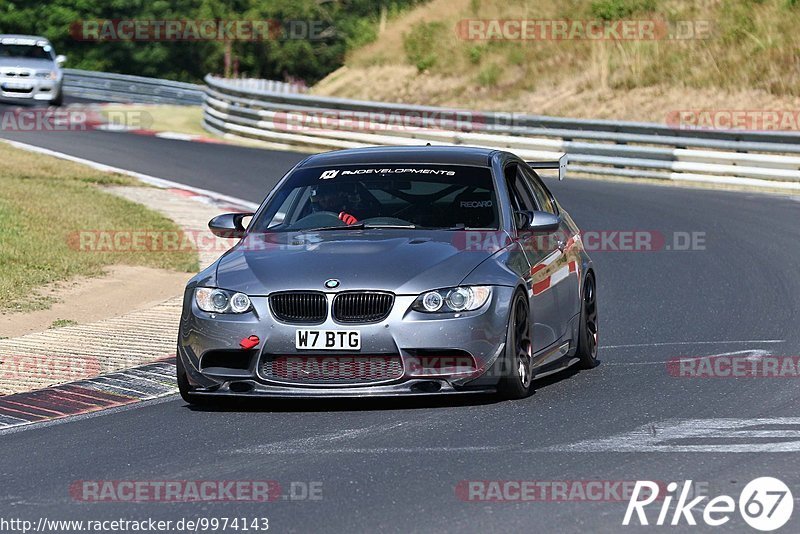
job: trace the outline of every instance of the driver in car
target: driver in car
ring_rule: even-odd
[[[359,196],[356,194],[351,195],[339,185],[329,184],[318,186],[312,190],[311,203],[314,212],[325,211],[334,213],[338,213],[338,218],[348,225],[356,224],[359,220],[352,214],[348,212],[359,203]]]

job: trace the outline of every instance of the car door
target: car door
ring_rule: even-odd
[[[546,239],[540,234],[533,234],[523,230],[516,233],[530,268],[526,282],[529,288],[530,310],[532,321],[532,336],[533,352],[537,353],[553,344],[560,338],[562,333],[561,316],[558,306],[557,294],[549,286],[548,277],[549,265],[558,260],[561,253],[552,239]],[[513,211],[538,210],[538,205],[523,175],[519,164],[513,163],[505,166],[505,176]]]
[[[564,336],[569,330],[570,322],[575,315],[580,312],[580,284],[578,268],[580,258],[575,241],[575,235],[565,218],[562,217],[559,229],[552,237],[558,249],[561,253],[551,265],[550,284],[557,296],[562,328],[560,333]],[[559,215],[559,209],[552,194],[547,188],[538,175],[527,167],[522,167],[522,173],[534,196],[541,211]]]

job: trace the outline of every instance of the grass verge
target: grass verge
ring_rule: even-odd
[[[133,104],[122,104],[118,106],[112,105],[103,107],[101,114],[114,124],[151,130],[161,132],[173,132],[214,137],[214,135],[206,131],[201,124],[203,114],[201,106],[157,105]]]
[[[66,280],[79,276],[97,276],[102,274],[105,266],[116,264],[139,265],[189,272],[197,271],[198,265],[196,254],[190,251],[174,252],[127,251],[123,252],[88,252],[78,250],[69,236],[79,231],[146,229],[150,230],[179,231],[178,227],[170,220],[147,208],[103,191],[101,185],[140,185],[133,178],[101,172],[78,164],[27,152],[0,143],[0,280],[0,311],[26,311],[50,307],[51,299],[38,293],[36,289],[48,283]]]
[[[229,143],[248,147],[281,149],[285,147],[278,144],[237,136],[228,136],[224,137],[208,131],[203,128],[202,123],[203,112],[201,106],[152,105],[140,104],[122,104],[105,106],[101,112],[110,123],[123,126],[145,129],[158,132],[168,132],[193,135],[222,140]]]

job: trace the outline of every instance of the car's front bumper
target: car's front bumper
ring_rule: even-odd
[[[514,288],[495,286],[490,301],[480,309],[457,316],[433,316],[408,310],[415,296],[397,296],[390,315],[383,321],[373,324],[346,325],[336,323],[330,317],[325,323],[311,327],[280,323],[271,314],[267,297],[252,297],[253,311],[242,315],[210,314],[198,309],[194,301],[192,288],[185,293],[177,352],[195,394],[206,396],[343,397],[422,395],[493,391],[499,378],[498,366],[507,335],[508,306]],[[402,375],[373,381],[356,380],[333,383],[313,381],[289,381],[264,373],[263,360],[279,355],[289,358],[334,358],[343,356],[342,352],[297,351],[295,347],[295,332],[299,327],[323,330],[359,330],[361,334],[361,350],[353,353],[354,357],[399,358],[402,362]],[[437,354],[452,354],[454,350],[468,356],[472,366],[447,366],[420,370],[420,359],[435,361]],[[256,348],[244,351],[239,345],[240,341],[253,335],[261,340]],[[226,357],[238,363],[227,368]],[[215,364],[206,365],[213,358]]]
[[[31,77],[10,77],[0,76],[0,98],[7,99],[41,101],[52,101],[57,99],[61,92],[61,81]]]
[[[290,387],[265,384],[256,380],[248,381],[252,388],[246,391],[235,391],[229,388],[231,384],[241,384],[242,381],[226,382],[215,388],[202,388],[194,391],[193,395],[204,397],[265,397],[306,399],[317,398],[350,398],[373,397],[426,396],[441,395],[491,393],[496,391],[495,387],[487,385],[464,388],[456,388],[443,379],[412,379],[404,382],[390,385],[326,388]]]

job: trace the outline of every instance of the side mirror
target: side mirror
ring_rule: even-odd
[[[514,220],[515,226],[517,230],[523,230],[529,227],[529,226],[532,221],[532,211],[514,211]]]
[[[213,218],[208,224],[209,229],[215,236],[225,238],[240,238],[244,236],[246,230],[242,223],[243,219],[253,216],[253,213],[227,213]]]
[[[520,230],[537,233],[552,233],[559,229],[561,222],[561,217],[547,212],[530,210],[531,211],[519,211],[515,212],[515,222],[518,230]]]
[[[57,55],[55,59],[55,62],[58,67],[63,67],[67,60],[67,57],[64,55]]]

